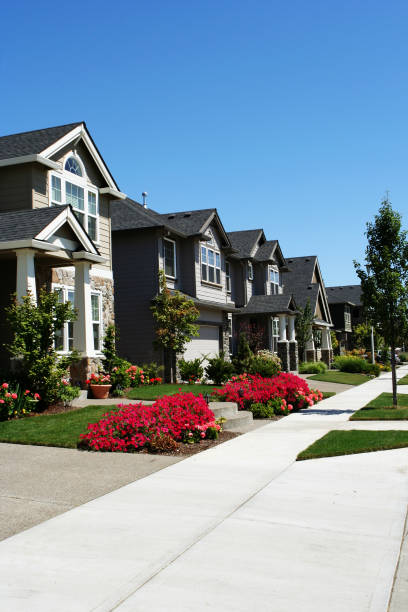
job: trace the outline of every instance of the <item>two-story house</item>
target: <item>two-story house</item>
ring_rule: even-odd
[[[116,306],[116,322],[120,334],[118,344],[120,354],[134,363],[140,364],[153,360],[163,364],[163,352],[154,349],[155,325],[150,308],[152,300],[159,290],[159,270],[164,270],[168,288],[180,291],[193,300],[199,310],[199,336],[189,342],[185,354],[186,359],[218,355],[222,349],[228,356],[231,330],[231,313],[236,309],[231,297],[231,278],[227,258],[232,251],[231,244],[215,209],[210,209],[161,214],[130,199],[126,199],[116,205],[112,213],[113,266],[115,282]]]
[[[334,286],[326,288],[328,302],[336,336],[339,344],[339,353],[341,354],[353,348],[352,333],[355,326],[362,322],[361,285],[349,285],[347,286]]]
[[[124,198],[83,122],[0,137],[0,255],[2,275],[2,291],[0,295],[0,365],[7,368],[8,356],[2,345],[8,338],[8,331],[3,314],[12,294],[16,293],[18,300],[29,293],[35,302],[39,288],[58,291],[61,301],[73,301],[78,313],[77,320],[66,324],[58,336],[56,348],[62,352],[75,348],[80,351],[82,359],[72,377],[82,383],[98,365],[104,329],[114,318],[110,214],[112,201]]]
[[[283,291],[282,274],[289,271],[278,240],[267,240],[262,229],[254,229],[227,233],[234,251],[230,256],[232,280],[234,289],[233,296],[237,309],[234,315],[234,337],[236,342],[241,331],[249,328],[255,331],[257,338],[261,338],[262,346],[278,354],[285,370],[298,370],[298,356],[295,332],[296,305],[291,294]]]
[[[299,357],[308,361],[323,361],[329,365],[333,359],[333,355],[330,330],[333,327],[324,283],[317,256],[306,256],[302,257],[292,257],[286,259],[290,272],[285,274],[283,280],[285,293],[291,293],[297,306],[303,309],[309,301],[314,316],[311,337],[306,346],[305,356],[301,355]]]

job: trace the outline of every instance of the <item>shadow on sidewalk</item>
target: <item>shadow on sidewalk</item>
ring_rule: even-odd
[[[314,408],[312,409],[301,410],[297,413],[304,416],[313,415],[318,415],[325,416],[334,415],[349,414],[353,414],[356,410],[338,409],[334,409]]]

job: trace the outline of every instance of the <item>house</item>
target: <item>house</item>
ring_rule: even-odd
[[[111,242],[111,203],[124,198],[94,142],[84,122],[70,124],[0,137],[0,253],[2,276],[2,290],[0,298],[0,313],[2,324],[0,331],[1,348],[9,336],[4,320],[4,309],[10,302],[10,295],[16,293],[19,300],[29,292],[35,302],[39,287],[58,292],[61,300],[74,302],[78,315],[77,320],[66,324],[57,338],[57,348],[63,353],[75,347],[81,353],[81,361],[73,375],[78,382],[83,382],[98,366],[104,330],[114,319],[113,284]],[[0,353],[0,367],[8,367],[8,355],[2,347]]]
[[[234,322],[235,342],[238,339],[240,332],[246,330],[253,333],[259,343],[258,348],[266,348],[279,355],[284,370],[297,370],[298,366],[297,343],[295,337],[295,320],[297,312],[295,303],[291,294],[283,291],[282,274],[289,271],[278,241],[266,239],[263,229],[228,232],[234,252],[230,256],[230,262],[232,282],[234,289],[232,295],[238,310],[234,313]]]
[[[290,272],[283,275],[283,292],[292,294],[296,305],[303,310],[309,301],[314,316],[312,327],[312,335],[306,346],[305,355],[306,361],[323,361],[329,365],[332,361],[333,355],[330,330],[332,326],[332,322],[324,284],[317,256],[305,256],[303,257],[291,257],[286,259]]]
[[[354,327],[362,322],[362,314],[361,285],[350,285],[346,286],[334,286],[326,288],[328,302],[336,336],[339,344],[339,350],[340,354],[353,349],[352,333]]]
[[[180,291],[193,300],[199,311],[199,337],[193,338],[189,343],[184,354],[185,359],[218,355],[222,349],[228,356],[231,331],[231,314],[236,309],[231,296],[231,280],[227,259],[233,248],[215,209],[210,209],[161,214],[147,208],[135,201],[128,198],[116,204],[112,212],[112,237],[116,303],[116,323],[119,329],[118,347],[120,355],[134,363],[141,364],[151,361],[163,362],[163,352],[154,349],[155,326],[150,308],[152,300],[159,290],[159,269],[165,271],[168,288]]]

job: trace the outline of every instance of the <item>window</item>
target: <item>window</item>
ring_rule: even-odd
[[[226,282],[226,288],[227,292],[231,293],[231,279],[230,264],[229,262],[225,262],[225,266]]]
[[[278,294],[280,290],[281,283],[280,276],[278,269],[275,267],[269,266],[269,278],[270,290],[270,294]]]
[[[98,237],[98,197],[96,188],[89,187],[87,179],[77,158],[71,155],[65,162],[62,175],[51,174],[50,183],[50,205],[70,204],[74,210],[76,216],[89,235],[92,240],[96,241]]]
[[[211,283],[221,285],[221,262],[220,253],[206,246],[202,245],[201,248],[201,268],[202,280]]]
[[[250,262],[248,262],[248,280],[253,280],[253,264]]]
[[[73,321],[67,321],[62,328],[55,333],[55,349],[58,351],[67,352],[73,350]],[[58,301],[62,303],[71,302],[73,306],[75,303],[75,294],[73,289],[69,287],[58,287],[53,290],[58,294]]]
[[[101,347],[101,330],[100,299],[100,294],[93,293],[91,296],[92,323],[93,330],[94,350],[99,351]]]
[[[318,329],[314,329],[316,330],[313,330],[313,338],[314,344],[316,349],[320,349],[322,345],[322,330]]]
[[[165,275],[171,277],[176,278],[176,245],[174,241],[167,239],[163,239],[163,251],[164,265]]]
[[[272,319],[271,324],[272,329],[271,330],[271,350],[276,353],[278,349],[279,333],[279,317],[278,319],[277,317]]]

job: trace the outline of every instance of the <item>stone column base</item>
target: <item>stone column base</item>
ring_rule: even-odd
[[[312,362],[316,361],[316,353],[314,349],[307,349],[306,352],[306,361],[308,362]]]
[[[287,372],[288,372],[290,368],[289,349],[289,342],[287,341],[278,341],[277,352],[279,358],[280,358],[282,366],[282,371]]]
[[[290,371],[298,371],[299,364],[298,353],[298,345],[297,341],[290,341],[289,344],[289,367]]]
[[[85,357],[70,366],[70,375],[73,386],[74,385],[80,386],[83,389],[87,388],[86,382],[89,378],[92,373],[97,373],[101,365],[101,358],[93,358]]]
[[[329,367],[330,367],[333,360],[333,353],[332,349],[321,349],[321,360]]]

